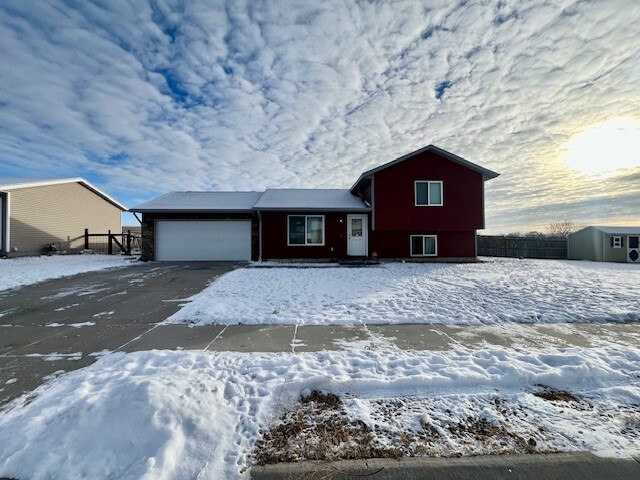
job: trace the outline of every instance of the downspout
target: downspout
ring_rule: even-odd
[[[142,225],[142,220],[138,217],[137,212],[131,212],[138,222]]]

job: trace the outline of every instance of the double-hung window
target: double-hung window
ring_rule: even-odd
[[[288,218],[288,245],[292,246],[301,245],[321,246],[325,244],[324,215],[290,215]]]
[[[411,256],[437,256],[437,235],[410,235],[411,245]]]
[[[415,206],[443,206],[443,181],[415,181]]]

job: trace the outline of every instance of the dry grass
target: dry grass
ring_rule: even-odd
[[[582,401],[580,399],[569,392],[568,391],[558,390],[546,386],[540,385],[543,389],[532,394],[547,401],[555,401],[579,403]]]
[[[495,424],[483,419],[479,419],[471,417],[467,417],[466,419],[458,423],[447,425],[448,430],[463,443],[468,442],[481,442],[486,445],[492,445],[493,454],[497,454],[536,453],[535,448],[537,444],[536,440],[532,437],[526,440],[520,436],[508,431],[504,426]]]
[[[336,395],[313,391],[310,395],[301,397],[297,411],[286,413],[274,427],[263,433],[262,439],[257,442],[254,455],[255,464],[259,465],[306,460],[341,460],[379,458],[399,458],[404,455],[399,449],[387,447],[378,442],[371,431],[363,422],[348,419],[343,408],[342,400]]]
[[[403,399],[373,401],[375,426],[371,427],[361,421],[349,417],[339,396],[315,391],[300,398],[296,409],[283,415],[273,427],[263,433],[262,439],[257,442],[253,457],[257,465],[308,460],[339,460],[425,456],[456,456],[486,454],[534,453],[549,450],[538,446],[534,434],[522,436],[510,431],[505,425],[470,416],[457,421],[445,422],[435,421],[429,416],[421,417],[417,425],[406,420],[425,410],[424,404],[415,405]],[[502,399],[496,399],[493,404],[508,417],[511,412]]]

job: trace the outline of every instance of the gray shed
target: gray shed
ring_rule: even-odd
[[[594,226],[590,226],[568,235],[568,258],[572,260],[588,260],[640,264],[640,227]]]

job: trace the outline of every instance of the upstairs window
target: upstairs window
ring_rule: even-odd
[[[302,246],[305,245],[324,245],[324,216],[300,215],[290,215],[288,218],[288,245],[293,246],[298,245]]]
[[[443,181],[415,181],[415,206],[443,206]]]
[[[410,235],[411,245],[411,256],[415,257],[428,256],[437,256],[437,235]]]

